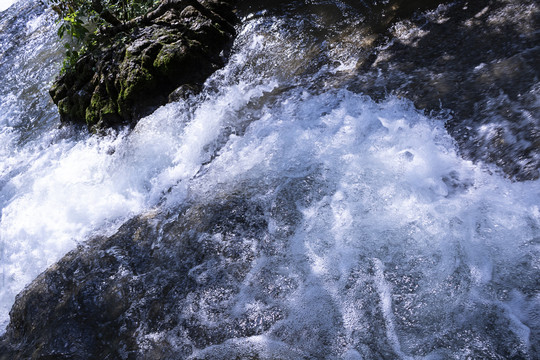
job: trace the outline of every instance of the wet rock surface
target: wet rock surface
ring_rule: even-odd
[[[352,91],[368,95],[377,100],[384,100],[391,96],[410,99],[418,109],[423,109],[429,114],[447,119],[446,127],[457,143],[463,156],[469,159],[495,165],[510,178],[520,181],[535,179],[540,176],[540,125],[539,90],[540,68],[537,61],[540,56],[540,8],[536,1],[497,0],[465,1],[397,1],[283,2],[257,1],[246,7],[254,12],[266,8],[271,14],[295,16],[299,11],[310,25],[312,47],[309,56],[294,74],[317,73],[322,66],[333,66],[328,53],[333,51],[347,61],[356,57],[356,65],[337,67],[334,77],[325,76],[308,85],[315,91],[330,87],[346,87]]]
[[[309,266],[294,253],[293,239],[303,215],[298,209],[318,186],[312,182],[281,186],[271,205],[248,200],[249,194],[231,195],[212,201],[200,201],[166,213],[149,213],[126,222],[114,236],[93,238],[43,273],[19,295],[11,313],[11,322],[0,342],[0,359],[147,359],[216,358],[215,348],[222,358],[320,359],[343,354],[339,344],[349,341],[369,359],[391,359],[400,357],[390,338],[374,274],[384,272],[377,262],[366,257],[343,288],[337,289],[355,301],[355,307],[363,311],[356,321],[370,325],[349,334],[336,332],[341,320],[338,307],[327,294],[301,297],[319,305],[322,316],[298,330],[294,325],[305,320],[290,310],[303,304],[290,304],[291,294],[304,292],[302,281],[310,278]],[[345,82],[350,89],[381,99],[391,94],[412,99],[417,107],[435,112],[450,110],[452,116],[447,125],[465,155],[497,164],[509,175],[521,180],[538,177],[538,37],[538,6],[533,2],[498,1],[428,2],[425,7],[391,7],[405,2],[384,2],[384,21],[373,14],[365,17],[374,24],[373,41],[359,50],[359,60],[352,72],[336,73],[340,86]],[[158,105],[181,96],[186,92],[195,91],[208,74],[179,71],[203,63],[209,74],[222,64],[222,43],[230,41],[232,31],[218,32],[216,44],[186,39],[183,35],[167,35],[156,30],[181,18],[206,19],[201,26],[211,32],[217,28],[195,8],[187,7],[179,13],[171,11],[159,22],[132,34],[132,40],[119,59],[112,55],[114,46],[100,54],[116,67],[117,76],[109,79],[110,69],[89,57],[97,73],[84,68],[69,80],[77,84],[77,92],[91,97],[74,96],[59,85],[52,92],[65,101],[77,105],[63,113],[64,120],[83,121],[95,129],[131,121]],[[425,342],[404,341],[403,350],[419,356],[494,358],[533,358],[538,353],[537,328],[531,327],[532,345],[520,343],[498,305],[473,303],[451,314],[461,326],[450,330],[427,327],[407,312],[415,313],[408,303],[420,281],[419,265],[430,260],[419,256],[400,268],[389,268],[385,273],[392,285],[400,317],[394,320],[398,326],[414,328],[416,334],[436,333]],[[257,347],[257,335],[266,334],[276,342],[264,350]],[[144,91],[162,86],[168,89],[152,100]],[[449,281],[447,298],[453,303],[454,282]],[[463,312],[473,313],[467,321],[458,320]],[[168,68],[181,85],[169,81]],[[469,270],[457,268],[455,278]],[[146,40],[158,33],[159,42]],[[182,19],[176,26],[183,29],[187,26]],[[473,348],[470,353],[458,352],[465,347]],[[466,274],[462,288],[470,286]],[[253,11],[257,6],[242,4]],[[294,1],[283,6],[296,6]]]
[[[12,320],[0,341],[0,360],[33,359],[314,359],[345,358],[354,353],[368,359],[395,359],[406,354],[453,359],[469,356],[480,359],[516,358],[533,359],[538,352],[538,325],[530,322],[531,344],[522,342],[500,302],[464,299],[474,281],[465,263],[456,267],[438,288],[428,288],[418,295],[418,289],[425,280],[425,266],[439,272],[437,261],[419,254],[404,260],[400,251],[391,255],[389,243],[358,255],[357,263],[335,288],[328,285],[302,251],[329,251],[294,239],[304,231],[301,208],[320,202],[334,191],[325,187],[321,174],[314,173],[308,176],[282,181],[270,199],[246,200],[243,191],[217,194],[213,200],[190,201],[190,205],[165,212],[152,212],[128,221],[113,236],[94,238],[70,253],[41,275],[19,294],[10,314]],[[404,329],[401,351],[388,333],[388,326]],[[523,288],[534,292],[536,279],[515,278]],[[391,289],[392,301],[380,295],[386,281]],[[396,316],[389,326],[387,303],[392,303]],[[425,313],[422,309],[429,304],[439,303],[438,311]],[[386,267],[378,258],[386,254]],[[395,247],[412,245],[402,244],[396,238]],[[343,312],[354,312],[354,317],[347,317]],[[441,321],[446,315],[456,319]],[[453,321],[453,327],[446,327],[447,321]]]
[[[496,164],[509,176],[518,180],[537,179],[540,175],[540,109],[538,105],[540,70],[539,62],[540,54],[540,8],[535,1],[489,0],[485,1],[469,1],[441,2],[430,11],[418,12],[407,18],[398,18],[373,42],[378,46],[373,50],[366,49],[357,66],[357,77],[351,81],[350,89],[368,94],[376,98],[384,98],[390,94],[411,99],[418,108],[432,112],[449,111],[450,119],[447,123],[447,128],[459,145],[463,155],[472,159]]]
[[[258,246],[255,240],[263,236],[267,226],[260,208],[255,204],[237,198],[220,202],[196,206],[182,212],[176,218],[163,221],[163,216],[156,214],[135,218],[123,225],[114,236],[95,238],[71,252],[40,276],[19,295],[11,312],[11,323],[0,346],[0,359],[168,359],[185,358],[193,352],[192,347],[202,348],[222,342],[228,338],[255,335],[267,329],[270,324],[262,322],[253,326],[240,326],[250,319],[228,315],[233,296],[251,268]],[[210,302],[207,316],[214,319],[206,323],[192,316],[200,311],[193,307],[202,306],[204,302]]]
[[[76,65],[56,80],[50,91],[53,102],[57,104],[62,121],[86,124],[92,131],[127,124],[134,124],[137,120],[153,111],[159,106],[168,102],[171,92],[177,97],[186,91],[197,91],[208,76],[223,65],[235,34],[234,25],[236,17],[232,11],[231,2],[217,0],[193,1],[172,1],[167,11],[151,21],[144,21],[136,26],[121,30],[112,35],[102,35],[99,46],[79,60]]]

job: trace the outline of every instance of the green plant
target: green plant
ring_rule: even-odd
[[[47,0],[49,5],[56,13],[58,17],[57,22],[59,25],[57,33],[60,39],[65,41],[64,45],[66,52],[64,61],[61,72],[63,73],[73,66],[82,55],[93,48],[99,43],[98,30],[114,26],[119,25],[145,13],[153,6],[160,2],[157,0]]]

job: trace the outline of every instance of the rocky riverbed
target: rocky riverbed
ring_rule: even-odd
[[[539,160],[538,54],[540,7],[533,1],[494,0],[462,1],[384,1],[277,1],[238,2],[233,10],[222,2],[201,2],[212,16],[195,6],[169,11],[154,23],[132,32],[127,43],[115,43],[82,59],[79,70],[56,80],[52,93],[64,121],[84,122],[93,130],[130,123],[126,142],[111,142],[97,154],[132,172],[153,174],[141,181],[141,192],[153,194],[145,211],[130,217],[111,234],[92,235],[40,275],[18,295],[10,313],[10,323],[0,341],[0,359],[393,359],[400,358],[463,359],[535,359],[540,353],[538,166]],[[138,190],[138,178],[127,173],[124,185]],[[163,35],[163,29],[179,31],[180,35]]]

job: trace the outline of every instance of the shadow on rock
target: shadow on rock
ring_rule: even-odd
[[[475,2],[459,1],[441,5],[436,10],[423,13],[398,22],[388,29],[388,40],[380,42],[378,48],[369,59],[358,64],[358,77],[350,83],[350,89],[366,93],[377,98],[383,98],[390,94],[411,99],[418,108],[437,112],[443,109],[451,110],[451,119],[447,124],[447,128],[467,157],[497,164],[506,174],[518,180],[534,179],[540,177],[540,133],[538,95],[540,44],[537,30],[540,25],[540,10],[536,2],[504,0]]]
[[[247,321],[223,315],[229,310],[229,300],[250,269],[257,250],[256,238],[260,238],[267,228],[260,206],[240,199],[232,199],[221,202],[196,206],[182,212],[178,217],[164,221],[161,214],[135,218],[124,224],[114,236],[95,238],[71,252],[41,275],[18,296],[10,314],[11,322],[0,344],[0,359],[52,358],[56,359],[183,358],[191,354],[191,344],[201,348],[222,342],[228,338],[254,335],[268,329],[269,323],[252,326],[241,326],[237,323]],[[209,303],[217,321],[215,326],[195,316],[197,309],[190,311],[195,306],[201,306],[205,302]],[[180,346],[163,337],[153,335],[173,332],[179,344],[182,338],[190,339]]]
[[[57,79],[50,90],[51,97],[58,108],[62,121],[86,124],[94,132],[105,128],[134,123],[169,101],[169,97],[177,98],[186,93],[198,91],[204,82],[214,71],[223,66],[235,35],[234,25],[236,20],[230,1],[209,0],[200,1],[172,1],[164,12],[155,13],[155,18],[150,20],[144,17],[134,24],[116,27],[101,36],[99,46],[78,60],[75,66]]]

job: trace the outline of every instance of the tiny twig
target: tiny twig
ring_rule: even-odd
[[[196,0],[163,0],[160,4],[156,9],[145,14],[128,21],[121,23],[113,24],[113,27],[101,28],[100,31],[103,34],[110,35],[114,35],[120,32],[126,31],[138,26],[149,23],[162,15],[167,11],[173,8],[177,8],[181,10],[190,5],[200,5]],[[92,0],[95,1],[100,1],[98,0]]]

